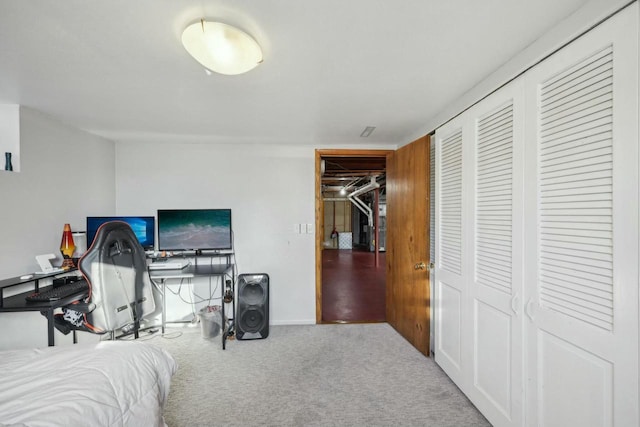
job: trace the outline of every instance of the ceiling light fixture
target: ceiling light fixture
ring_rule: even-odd
[[[242,74],[251,70],[263,61],[262,51],[259,45],[250,35],[235,27],[219,22],[209,22],[203,19],[188,26],[182,34],[182,42],[188,53],[207,69],[221,74],[230,75]]]
[[[377,127],[371,126],[367,126],[360,135],[362,137],[369,137],[371,134],[376,128]]]

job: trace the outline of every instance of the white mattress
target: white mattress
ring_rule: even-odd
[[[170,381],[177,368],[176,361],[164,350],[140,341],[106,341],[93,344],[84,344],[28,350],[6,351],[0,352],[0,425],[11,425],[36,427],[85,425],[100,426],[165,426],[162,413],[169,391]]]

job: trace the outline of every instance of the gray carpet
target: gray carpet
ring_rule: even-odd
[[[179,367],[173,379],[164,418],[169,427],[200,426],[488,426],[486,420],[432,360],[423,356],[387,324],[364,324],[285,326],[272,326],[267,340],[229,341],[223,352],[219,336],[214,340],[203,339],[198,328],[169,329],[165,337],[157,337],[149,342],[167,349],[177,360]]]

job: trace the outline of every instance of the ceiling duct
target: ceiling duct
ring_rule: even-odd
[[[380,186],[377,182],[375,176],[372,176],[370,183],[356,190],[349,194],[347,198],[359,209],[367,216],[369,226],[373,226],[373,213],[371,209],[363,201],[358,198],[358,196],[379,188]]]

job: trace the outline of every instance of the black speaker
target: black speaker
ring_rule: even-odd
[[[266,274],[242,274],[238,276],[236,336],[238,340],[263,339],[268,336],[269,328],[269,276]]]

